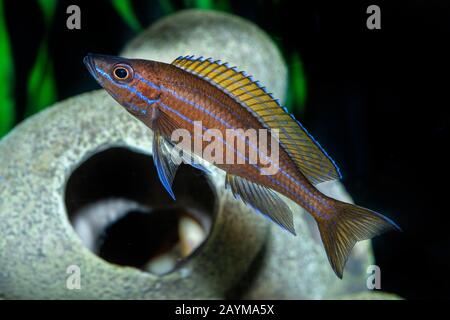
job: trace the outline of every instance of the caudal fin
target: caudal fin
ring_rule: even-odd
[[[401,230],[394,222],[380,214],[370,210],[351,204],[341,202],[336,200],[334,203],[336,211],[330,219],[319,219],[318,223],[321,236],[330,264],[338,277],[342,278],[344,266],[353,247],[357,241],[369,239],[379,234],[392,229]]]

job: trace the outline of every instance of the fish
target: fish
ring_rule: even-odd
[[[127,111],[153,131],[152,152],[158,175],[163,185],[173,199],[176,199],[171,187],[178,168],[184,157],[176,155],[179,150],[189,149],[195,139],[201,139],[200,148],[188,151],[204,158],[202,151],[206,148],[208,139],[202,139],[210,129],[222,134],[215,136],[217,144],[239,161],[212,164],[226,172],[225,185],[233,195],[289,232],[296,236],[292,212],[283,196],[288,198],[303,208],[315,219],[329,263],[337,276],[342,279],[346,262],[356,242],[371,238],[389,230],[400,230],[397,224],[387,217],[374,211],[328,197],[316,188],[319,183],[341,179],[342,175],[337,165],[300,122],[296,120],[264,86],[247,73],[222,61],[190,55],[177,57],[171,64],[156,61],[95,54],[89,54],[83,59],[87,69],[99,84]],[[266,150],[242,136],[242,132],[253,129],[268,133]],[[177,130],[185,130],[191,140],[181,146],[176,145],[171,136]],[[224,138],[229,130],[239,133],[233,138],[242,142],[244,149]],[[277,150],[277,157],[272,161],[269,151]],[[249,161],[251,151],[258,156],[255,161]],[[267,168],[268,163],[276,169],[269,174]],[[205,167],[190,161],[192,165],[200,169]]]

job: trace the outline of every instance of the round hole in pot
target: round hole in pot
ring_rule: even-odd
[[[94,154],[78,166],[71,174],[67,181],[65,193],[65,202],[70,222],[86,247],[105,260],[118,265],[135,267],[158,275],[169,273],[200,249],[210,232],[214,217],[216,196],[204,173],[183,163],[179,168],[172,188],[178,200],[172,200],[160,182],[151,156],[122,147],[113,147]]]

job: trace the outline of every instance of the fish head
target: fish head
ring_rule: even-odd
[[[135,59],[130,59],[114,56],[95,54],[88,54],[83,60],[89,72],[102,87],[120,104],[130,113],[139,118],[146,118],[151,116],[151,108],[158,99],[160,95],[160,91],[156,74],[157,62]]]

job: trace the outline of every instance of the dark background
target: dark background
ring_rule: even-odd
[[[229,1],[232,12],[254,21],[280,43],[285,53],[298,52],[302,59],[307,81],[308,96],[304,110],[296,115],[340,166],[344,176],[343,182],[357,204],[382,212],[397,222],[405,232],[389,233],[373,240],[376,260],[382,271],[382,289],[409,298],[429,298],[450,297],[450,280],[447,274],[450,264],[447,193],[449,132],[449,75],[450,5],[448,1],[389,1],[330,2],[314,1],[237,1]],[[50,53],[55,70],[58,100],[90,90],[99,88],[83,67],[82,58],[88,52],[117,54],[127,40],[136,35],[117,14],[108,1],[91,1],[59,1],[50,35]],[[33,63],[45,30],[39,7],[34,1],[5,1],[5,9],[15,64],[15,94],[18,120],[24,119],[26,78]],[[132,1],[141,25],[146,26],[164,14],[159,1]],[[66,6],[77,3],[82,11],[82,30],[66,30]],[[367,30],[366,25],[366,7],[375,3],[381,7],[381,30]],[[186,1],[172,1],[175,9],[186,8]]]

